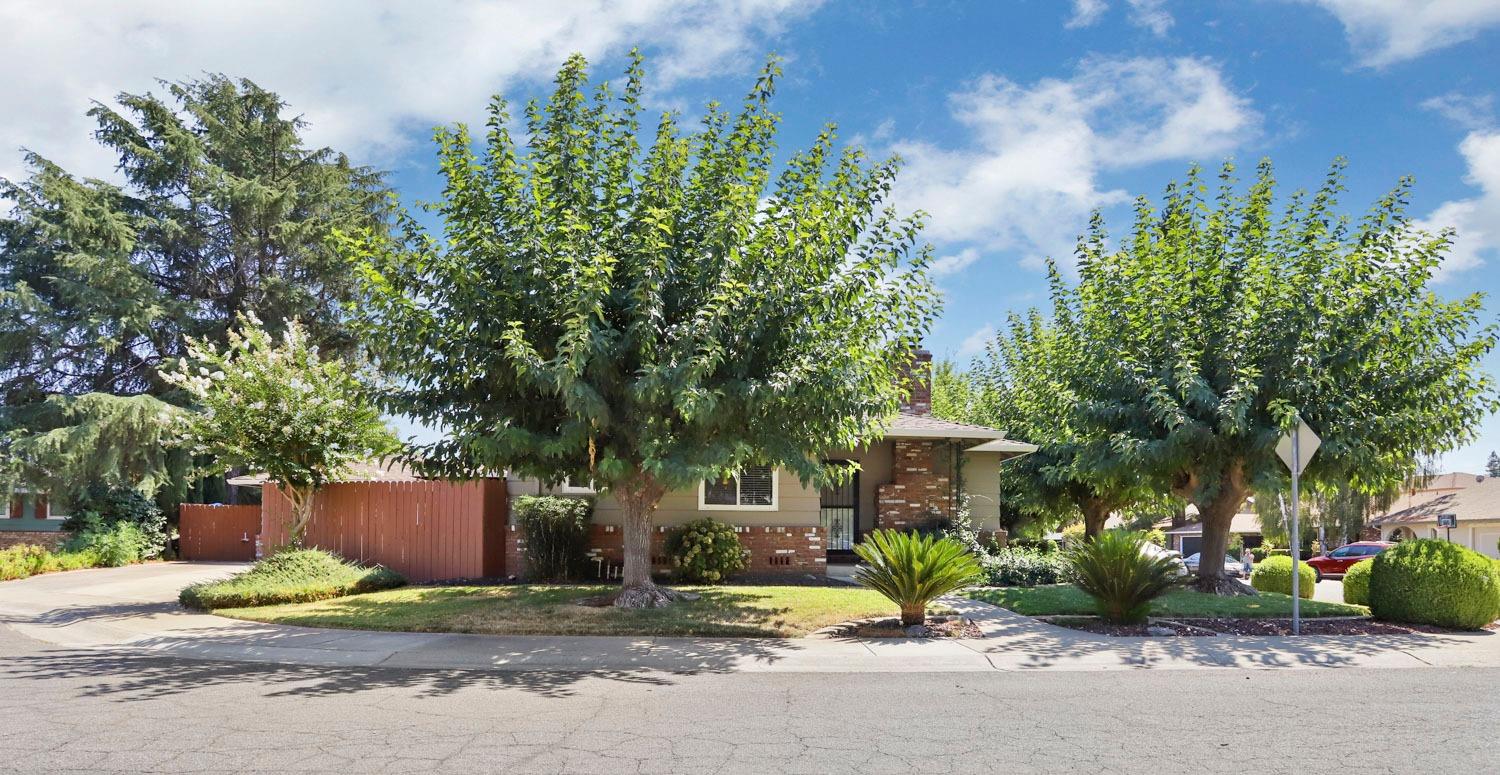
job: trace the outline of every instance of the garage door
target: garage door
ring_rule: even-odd
[[[1181,540],[1182,547],[1181,552],[1184,557],[1199,553],[1202,541],[1202,537],[1192,536],[1184,536]]]
[[[1492,529],[1481,529],[1475,531],[1475,549],[1490,557],[1500,558],[1500,548],[1496,546],[1500,541],[1500,530]]]

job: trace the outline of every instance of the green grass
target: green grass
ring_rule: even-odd
[[[1153,602],[1150,616],[1191,618],[1214,617],[1272,618],[1291,616],[1291,596],[1265,592],[1253,597],[1224,597],[1188,590],[1174,590]],[[1031,587],[1002,587],[977,589],[969,592],[968,596],[1027,616],[1076,615],[1091,615],[1096,613],[1093,600],[1075,586],[1067,584]],[[1302,616],[1311,617],[1368,615],[1368,609],[1360,606],[1303,599],[1300,607]]]
[[[757,586],[676,587],[701,594],[699,600],[678,602],[664,609],[631,610],[579,606],[575,601],[608,593],[619,587],[516,585],[492,587],[412,587],[315,602],[214,611],[229,617],[289,625],[397,631],[478,633],[513,635],[614,635],[744,637],[798,637],[829,625],[860,618],[895,615],[898,608],[874,591],[851,587]]]
[[[401,575],[382,567],[365,567],[353,564],[327,551],[305,549],[283,551],[261,560],[248,570],[225,579],[193,585],[182,590],[179,599],[184,606],[201,609],[214,609],[313,601],[402,586],[406,583]]]

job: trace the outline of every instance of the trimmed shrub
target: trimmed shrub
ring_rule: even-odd
[[[86,513],[80,518],[84,528],[72,536],[64,545],[66,552],[91,552],[98,567],[120,567],[159,555],[160,550],[140,527],[132,522],[104,523],[91,513]]]
[[[985,574],[987,583],[996,586],[1017,586],[1026,587],[1060,583],[1066,580],[1068,567],[1060,552],[1047,553],[1021,548],[1004,548],[980,557],[980,563]]]
[[[1289,554],[1273,554],[1253,568],[1250,580],[1251,586],[1257,590],[1288,595],[1292,595],[1292,560]],[[1309,599],[1313,597],[1316,581],[1315,571],[1309,566],[1304,563],[1298,565],[1299,592],[1300,598]]]
[[[1371,574],[1373,567],[1373,560],[1362,560],[1349,567],[1342,581],[1343,593],[1343,599],[1345,603],[1368,606]]]
[[[524,551],[528,575],[536,580],[571,581],[582,579],[586,572],[589,536],[593,507],[591,499],[550,496],[523,496],[514,501],[514,513],[524,535]]]
[[[745,553],[737,534],[732,526],[710,518],[703,518],[683,525],[669,532],[664,543],[664,549],[671,561],[676,574],[684,581],[713,584],[722,582],[732,574],[746,568]]]
[[[366,567],[345,560],[329,552],[315,549],[287,549],[265,558],[246,571],[223,580],[190,585],[180,593],[179,600],[184,606],[206,610],[313,601],[404,586],[406,580],[399,574],[382,566]]]
[[[934,599],[979,581],[983,574],[978,562],[962,543],[952,538],[879,528],[869,534],[853,549],[862,562],[855,570],[855,581],[880,593],[899,606],[902,626],[923,625],[927,605]]]
[[[1436,539],[1406,540],[1375,556],[1369,586],[1369,605],[1375,618],[1398,622],[1426,624],[1463,629],[1480,629],[1500,617],[1500,567],[1490,558],[1459,545]]]
[[[1149,554],[1143,550],[1148,542],[1143,534],[1121,530],[1110,530],[1068,551],[1066,555],[1074,583],[1093,599],[1099,614],[1109,622],[1123,624],[1145,621],[1152,601],[1177,585],[1179,568],[1174,557],[1164,554]]]

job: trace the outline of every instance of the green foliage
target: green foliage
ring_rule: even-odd
[[[1477,630],[1500,618],[1500,564],[1470,549],[1442,540],[1419,539],[1404,541],[1378,554],[1372,562],[1368,594],[1371,611],[1376,618],[1391,621],[1428,624],[1461,629]]]
[[[920,222],[882,209],[897,171],[894,159],[871,165],[856,145],[839,152],[831,129],[821,132],[811,148],[779,163],[774,154],[778,117],[769,104],[779,71],[769,65],[736,114],[711,104],[698,132],[684,133],[675,114],[662,115],[649,146],[643,147],[639,113],[645,77],[638,59],[627,69],[623,91],[589,86],[586,62],[575,55],[560,70],[552,97],[526,108],[524,146],[516,143],[505,101],[494,100],[481,154],[465,125],[438,130],[440,167],[447,184],[433,216],[446,232],[434,237],[408,219],[398,241],[377,230],[344,241],[372,298],[361,312],[367,339],[396,385],[387,408],[448,431],[446,439],[412,452],[412,461],[428,472],[462,476],[503,467],[548,481],[583,476],[623,498],[627,535],[646,528],[662,493],[728,474],[747,464],[774,464],[812,481],[836,476],[819,462],[824,451],[855,447],[894,417],[905,389],[897,383],[940,306],[927,272],[930,249],[917,243]],[[626,554],[626,586],[648,584],[648,558]]]
[[[193,397],[201,410],[180,415],[181,433],[224,468],[238,467],[266,474],[268,481],[280,486],[294,504],[294,522],[291,532],[293,544],[299,541],[309,516],[311,493],[339,477],[354,463],[389,456],[400,446],[369,396],[359,370],[347,362],[323,359],[304,326],[289,320],[280,339],[274,337],[252,316],[242,317],[239,328],[228,332],[228,346],[223,348],[191,339],[188,346],[193,363],[181,358],[176,368],[162,375]]]
[[[1178,585],[1178,565],[1170,556],[1147,553],[1144,549],[1148,542],[1142,534],[1121,530],[1109,530],[1068,550],[1065,555],[1074,584],[1092,598],[1101,617],[1112,623],[1135,623],[1144,621],[1154,600]]]
[[[1273,545],[1268,542],[1251,548],[1252,561],[1258,563],[1266,559],[1274,549]]]
[[[148,545],[158,551],[166,546],[168,522],[166,516],[160,508],[138,490],[124,487],[110,487],[97,483],[85,489],[82,495],[70,504],[73,515],[61,525],[64,530],[77,532],[99,526],[108,528],[117,523],[133,524],[140,530]]]
[[[1061,532],[1064,545],[1070,547],[1075,546],[1083,542],[1086,537],[1086,525],[1082,522],[1075,522],[1064,527]]]
[[[0,550],[0,581],[19,579],[50,572],[73,570],[95,567],[99,564],[99,557],[92,550],[53,552],[39,545],[23,544]]]
[[[84,512],[80,520],[80,529],[66,541],[64,547],[67,552],[90,553],[95,559],[95,565],[103,567],[120,567],[158,556],[164,547],[155,543],[136,523],[120,521],[106,523],[96,513]]]
[[[664,548],[678,575],[685,581],[710,584],[721,583],[734,573],[744,570],[746,566],[745,551],[733,526],[710,518],[703,518],[678,527],[668,533]]]
[[[1373,560],[1362,560],[1349,567],[1342,580],[1343,598],[1345,603],[1368,606],[1370,583],[1373,567]]]
[[[1059,583],[1066,580],[1068,567],[1061,552],[1044,552],[1017,547],[1000,549],[980,556],[980,563],[986,577],[986,583],[997,586],[1033,586]]]
[[[160,443],[162,406],[186,402],[157,371],[185,353],[188,337],[220,344],[239,313],[254,313],[269,321],[302,318],[325,349],[349,350],[354,341],[343,322],[342,304],[355,298],[356,281],[328,244],[332,231],[377,228],[388,222],[390,206],[380,172],[353,166],[334,151],[304,147],[302,120],[286,116],[280,98],[252,83],[210,74],[199,80],[163,85],[166,95],[121,94],[92,108],[99,142],[116,157],[124,186],[72,174],[35,153],[25,153],[26,181],[0,181],[0,198],[13,206],[0,220],[0,433],[8,429],[27,466],[15,476],[60,495],[94,481],[153,490],[165,482],[177,496],[186,493],[191,466],[185,454]]]
[[[1253,568],[1250,580],[1251,586],[1257,590],[1292,595],[1292,558],[1288,555],[1270,555]],[[1316,580],[1315,571],[1305,563],[1298,563],[1299,597],[1309,600],[1314,595]]]
[[[513,501],[513,512],[525,538],[524,551],[528,576],[540,580],[577,581],[585,576],[593,503],[591,499],[550,496],[523,496]]]
[[[381,566],[365,567],[349,562],[329,552],[312,549],[287,549],[261,560],[248,570],[223,580],[196,584],[185,588],[180,594],[180,602],[187,607],[206,610],[313,601],[403,586],[407,581],[399,574]]]
[[[952,538],[877,528],[853,548],[861,562],[854,573],[857,582],[880,593],[899,606],[903,627],[923,624],[927,605],[934,599],[983,580],[983,572],[977,560],[960,541]]]
[[[1162,529],[1152,528],[1147,530],[1141,531],[1146,541],[1159,547],[1166,548],[1167,544],[1167,536]]]
[[[1486,471],[1488,476],[1495,477],[1500,477],[1500,453],[1492,451],[1489,455],[1486,464]]]

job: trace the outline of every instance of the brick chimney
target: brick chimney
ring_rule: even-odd
[[[906,375],[908,384],[909,396],[901,405],[901,411],[918,415],[929,415],[931,411],[932,354],[927,349],[919,349],[913,353],[912,363]]]

